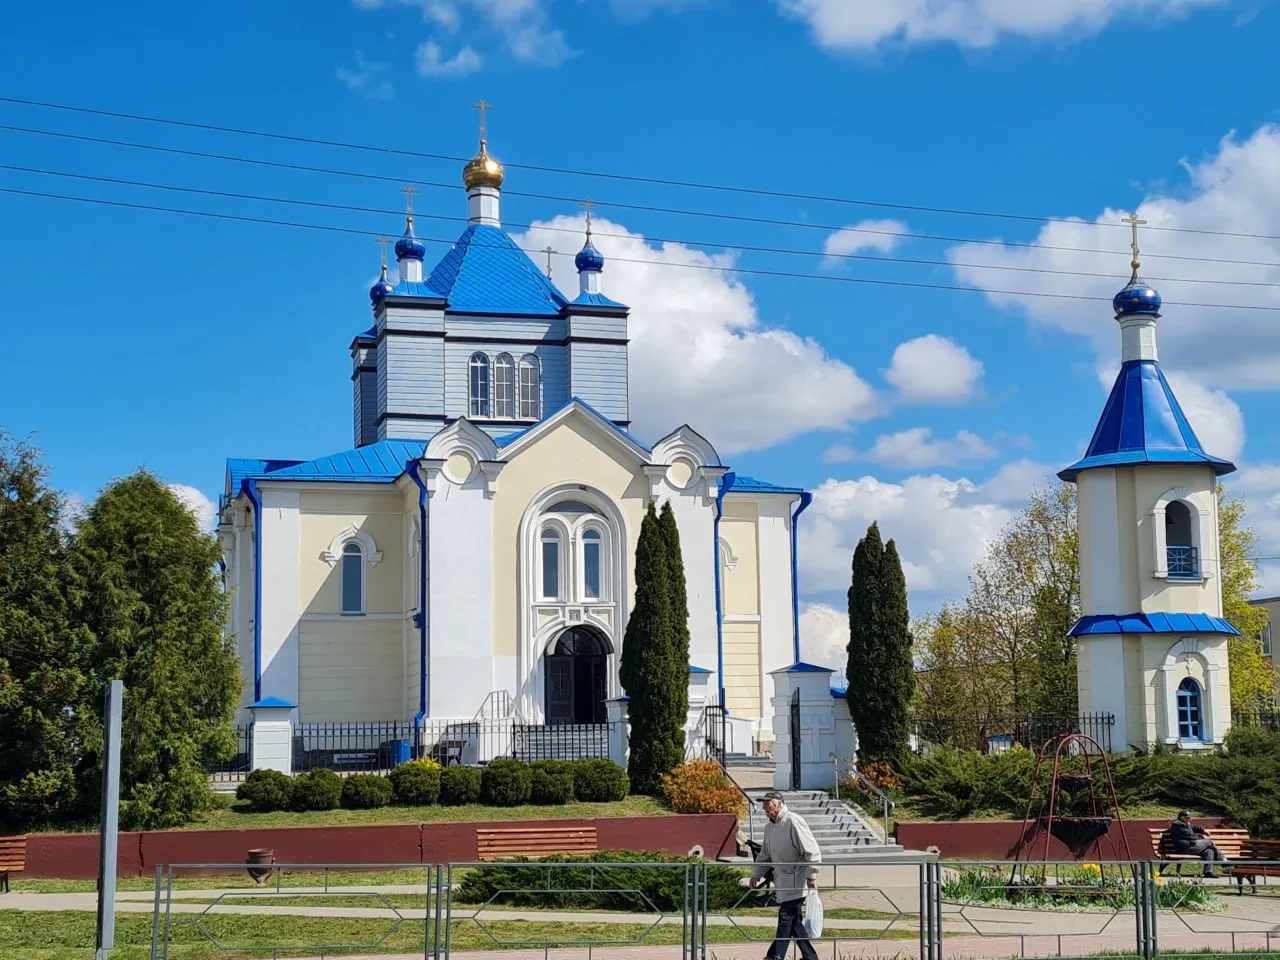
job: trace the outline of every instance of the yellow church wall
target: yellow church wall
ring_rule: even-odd
[[[495,656],[516,656],[517,648],[518,549],[520,525],[529,504],[547,488],[569,484],[581,484],[600,491],[620,507],[627,530],[623,554],[630,566],[634,564],[635,548],[649,490],[648,481],[638,469],[619,459],[628,459],[625,454],[617,453],[594,431],[568,419],[510,458],[499,474],[493,499],[493,648]],[[634,592],[634,578],[629,571],[626,609],[630,609]]]
[[[1129,471],[1132,485],[1131,503],[1136,515],[1138,532],[1135,568],[1144,573],[1142,610],[1152,612],[1175,612],[1198,611],[1221,617],[1221,587],[1218,557],[1218,527],[1215,503],[1216,479],[1207,468],[1172,466],[1146,467],[1141,471]],[[1203,520],[1193,513],[1193,523],[1200,523],[1200,561],[1202,571],[1209,575],[1202,583],[1157,579],[1152,575],[1156,569],[1154,518],[1150,510],[1168,490],[1184,488],[1210,513]]]
[[[762,716],[760,674],[760,626],[758,622],[740,623],[726,622],[723,627],[724,639],[724,665],[725,705],[732,716],[756,720]]]
[[[722,567],[722,591],[725,616],[743,615],[754,616],[760,613],[759,588],[758,534],[756,507],[755,503],[732,503],[725,501],[725,514],[720,523],[720,537],[728,547],[732,559]]]
[[[382,557],[378,565],[366,564],[366,613],[404,613],[405,565],[403,496],[399,491],[369,492],[353,490],[350,494],[323,492],[301,494],[299,505],[299,607],[303,614],[338,614],[340,610],[340,562],[331,566],[320,557],[338,534],[352,526],[371,536]]]
[[[303,621],[299,627],[299,701],[305,709],[300,719],[306,723],[384,721],[397,718],[403,714],[402,661],[402,623],[398,620],[371,620],[358,617],[349,617],[334,621]]]

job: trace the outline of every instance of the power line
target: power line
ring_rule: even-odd
[[[224,154],[56,131],[0,124],[0,130],[205,159],[210,159],[284,170],[399,184],[409,181],[427,187],[456,191],[455,184],[324,167]],[[596,201],[597,206],[661,214],[720,220],[757,225],[792,227],[832,233],[847,230],[847,226],[690,210],[616,201]],[[863,228],[858,228],[857,233],[952,243],[1115,256],[1125,252],[1118,249],[1084,248],[1058,245]],[[1279,268],[1280,262],[1154,253],[1147,252],[1147,258],[1207,263]],[[504,190],[505,195],[576,205],[581,198],[508,190]],[[1082,226],[1092,226],[1079,221],[1069,221]],[[428,215],[416,213],[420,218]]]
[[[804,273],[712,264],[680,263],[650,259],[611,257],[611,261],[756,276],[848,283],[876,286],[1036,298],[1110,303],[1112,298],[1079,294],[1003,290],[956,285]],[[381,233],[337,226],[159,206],[155,205],[0,187],[0,193],[140,210],[256,224],[282,226],[377,238]],[[1280,307],[1165,301],[1168,305],[1202,308],[1280,312]],[[453,240],[437,237],[419,237],[426,241],[451,245]],[[565,253],[556,255],[569,257],[574,254]],[[489,246],[477,241],[477,246]]]
[[[941,207],[747,187],[533,164],[504,162],[509,168],[573,176],[581,176],[658,186],[677,187],[783,199],[850,205],[911,212],[1026,222],[1118,227],[1123,224],[1087,224],[1077,219]],[[27,99],[0,96],[0,102],[24,106],[241,136],[245,136],[312,146],[321,146],[387,155],[465,164],[471,157],[426,152],[227,126]],[[1149,225],[1147,229],[1151,231],[1270,240],[1280,240],[1280,236],[1239,232]]]
[[[649,236],[651,242],[669,244],[674,243],[697,247],[709,247],[753,253],[813,257],[835,260],[845,260],[956,268],[996,270],[1025,273],[1109,279],[1117,279],[1114,273],[1061,270],[1000,264],[980,264],[941,260],[846,253],[827,253],[820,251],[738,244],[685,238]],[[0,169],[29,174],[238,200],[284,204],[347,212],[399,216],[403,211],[372,207],[244,193],[45,169],[0,163]],[[1196,283],[1231,286],[1278,288],[1280,284],[1266,281],[1243,281],[1206,278],[1200,279],[1151,276],[1146,278],[1151,282]],[[464,223],[467,217],[416,213],[415,218]],[[576,234],[581,232],[575,228],[538,225],[539,229]],[[533,229],[535,224],[512,222],[509,226],[522,229]],[[624,235],[596,231],[596,237],[624,238]]]

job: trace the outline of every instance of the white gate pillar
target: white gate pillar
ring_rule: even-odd
[[[629,697],[624,696],[605,701],[607,719],[609,727],[609,758],[624,769],[627,769],[629,757]]]
[[[251,769],[271,769],[287,774],[292,774],[292,751],[293,729],[291,714],[297,708],[295,704],[277,697],[267,697],[249,706],[252,716],[250,762]]]
[[[770,673],[774,682],[773,713],[775,788],[781,790],[795,789],[797,784],[792,772],[798,759],[798,788],[803,789],[825,789],[835,785],[836,779],[832,754],[837,753],[835,700],[832,695],[830,680],[834,670],[801,662]],[[792,721],[793,704],[798,708],[798,743],[793,736]]]

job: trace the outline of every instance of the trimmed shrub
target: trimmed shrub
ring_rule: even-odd
[[[282,811],[289,808],[293,794],[294,782],[289,776],[279,771],[260,769],[249,773],[244,782],[237,787],[236,799],[247,803],[251,811],[259,813]]]
[[[629,778],[626,770],[609,759],[598,758],[575,761],[571,765],[574,781],[574,795],[577,800],[585,802],[615,802],[623,800],[628,796],[630,788]]]
[[[654,909],[673,914],[684,909],[686,870],[656,864],[691,864],[701,862],[696,858],[674,857],[658,852],[603,851],[587,856],[556,855],[546,858],[468,868],[456,895],[461,903],[494,903],[506,908],[580,909],[651,914]],[[746,894],[739,884],[748,871],[734,867],[706,865],[707,909],[724,913],[740,902],[744,906],[763,906],[765,894]],[[582,866],[559,868],[550,871],[527,865],[538,863],[570,863]],[[637,866],[594,866],[601,863],[632,864]]]
[[[540,805],[562,805],[574,800],[574,776],[572,768],[567,761],[557,760],[543,760],[531,764],[531,802]]]
[[[508,807],[529,803],[532,789],[532,772],[526,764],[511,758],[499,758],[489,762],[481,771],[481,798],[483,803],[493,806]]]
[[[402,764],[391,771],[389,776],[394,804],[402,806],[422,806],[435,804],[439,801],[441,790],[441,770],[439,764],[430,759],[421,759]]]
[[[346,809],[369,809],[386,806],[392,801],[392,784],[387,777],[371,774],[353,774],[344,780],[341,797],[341,806]]]
[[[444,805],[455,806],[478,803],[481,793],[481,773],[477,768],[455,765],[444,768],[441,772],[440,793],[439,802]]]
[[[679,813],[695,814],[730,813],[740,816],[746,815],[746,799],[717,763],[709,760],[697,760],[677,766],[670,774],[663,775],[661,779],[664,798],[671,809]]]
[[[290,808],[295,811],[320,811],[336,809],[340,806],[343,790],[343,780],[331,770],[321,768],[302,774],[294,778]]]

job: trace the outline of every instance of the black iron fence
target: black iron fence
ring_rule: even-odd
[[[211,779],[216,782],[236,782],[243,778],[250,770],[252,749],[252,726],[248,724],[237,724],[233,729],[236,745],[234,754],[225,760],[211,764],[209,771]]]
[[[610,724],[577,724],[543,725],[515,724],[513,728],[513,745],[512,756],[527,763],[542,760],[567,760],[605,758],[610,757]]]
[[[1275,708],[1253,709],[1247,709],[1233,708],[1232,715],[1232,726],[1260,728],[1273,732],[1280,731],[1280,710]]]
[[[943,744],[979,750],[985,753],[1000,753],[1019,746],[1035,751],[1056,736],[1068,733],[1081,733],[1093,739],[1106,751],[1112,751],[1112,731],[1116,721],[1113,714],[1094,713],[1074,716],[987,717],[983,718],[921,717],[913,721],[913,748],[917,754],[926,754],[930,747]]]

